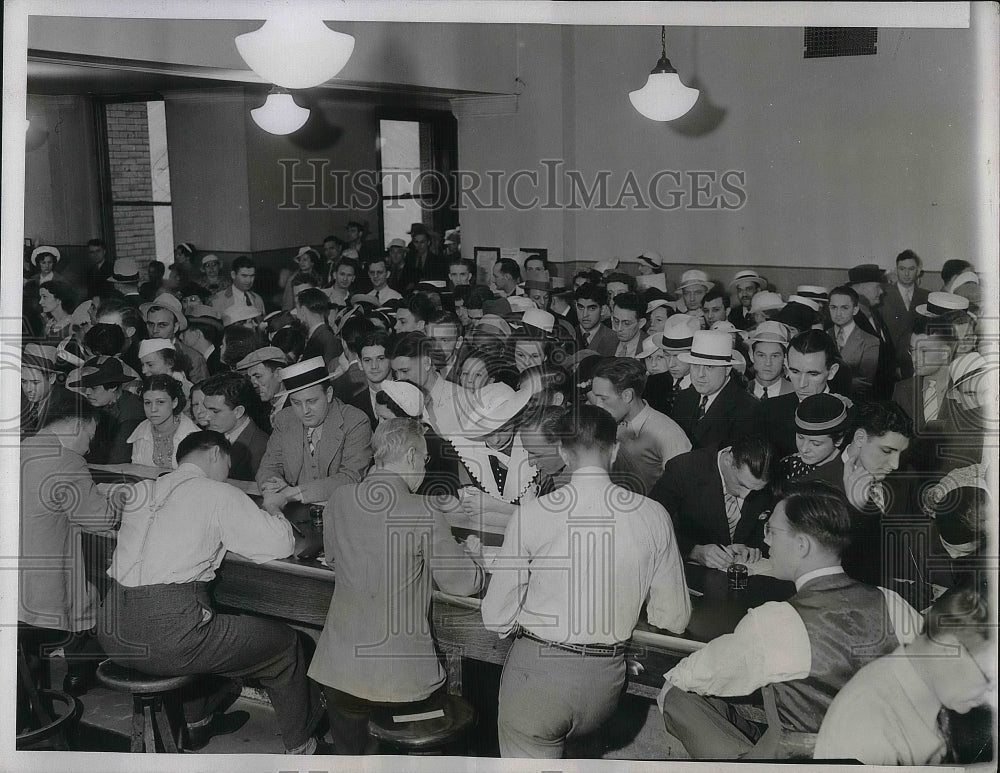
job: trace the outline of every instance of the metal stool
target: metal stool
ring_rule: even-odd
[[[425,755],[440,754],[445,748],[456,744],[474,723],[476,717],[474,707],[462,697],[449,694],[441,707],[444,712],[444,717],[400,723],[393,722],[393,714],[399,714],[399,710],[381,709],[374,714],[369,722],[368,733],[382,743],[411,755]]]
[[[64,692],[51,689],[39,689],[32,678],[23,647],[18,644],[18,670],[19,686],[24,692],[24,714],[18,717],[18,722],[27,721],[27,728],[20,728],[16,738],[16,749],[23,750],[42,748],[52,748],[62,750],[70,750],[69,735],[82,713],[82,704],[74,697]],[[55,712],[54,703],[62,704],[65,708],[60,714]]]
[[[110,660],[101,662],[97,670],[97,677],[101,684],[112,690],[131,693],[133,700],[131,742],[130,751],[154,753],[160,751],[171,753],[183,752],[186,732],[186,727],[183,718],[179,691],[199,678],[195,675],[168,677],[155,676],[121,666]]]

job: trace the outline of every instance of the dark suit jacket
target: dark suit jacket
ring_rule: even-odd
[[[598,325],[593,343],[588,343],[586,335],[579,328],[577,332],[578,346],[581,349],[590,349],[597,352],[603,356],[614,356],[618,345],[618,339],[616,334],[607,326],[602,323]]]
[[[674,391],[673,386],[673,378],[669,372],[648,375],[644,392],[642,396],[649,404],[651,408],[668,416],[671,415]]]
[[[877,337],[863,330],[856,324],[840,351],[840,355],[844,362],[851,370],[851,398],[857,400],[865,400],[871,394],[879,364],[881,343]],[[831,334],[836,339],[836,329]]]
[[[672,518],[681,554],[686,557],[694,546],[703,544],[763,546],[763,518],[770,509],[771,497],[767,489],[751,493],[744,501],[739,522],[731,540],[726,514],[723,485],[717,462],[718,448],[711,447],[693,450],[668,461],[662,475],[650,492],[649,497],[663,505]]]
[[[85,460],[92,464],[126,464],[132,461],[131,445],[127,439],[145,418],[142,401],[138,396],[123,389],[117,401],[106,408],[100,409],[101,415],[95,436]]]
[[[683,390],[676,396],[671,416],[687,434],[695,449],[713,446],[721,448],[730,444],[736,437],[754,430],[754,416],[759,402],[744,389],[734,378],[730,378],[710,406],[706,414],[700,421],[697,417],[701,395],[692,387]]]
[[[336,369],[336,361],[343,351],[340,341],[327,324],[323,323],[309,336],[299,361],[303,361],[315,357],[322,357],[331,373]]]
[[[880,343],[878,362],[874,378],[871,395],[872,400],[887,400],[891,399],[896,369],[896,351],[891,339],[891,334],[877,309],[871,309],[874,325],[863,311],[859,311],[854,319],[857,326],[861,329],[879,339]]]
[[[896,282],[888,286],[880,308],[881,315],[889,331],[892,342],[899,359],[908,358],[907,351],[912,327],[913,315],[917,306],[927,302],[929,291],[919,287],[914,288],[910,309],[907,310]]]
[[[422,278],[414,263],[414,259],[411,254],[407,254],[402,265],[403,266],[389,266],[390,270],[390,274],[388,282],[389,287],[404,295],[413,288]]]
[[[367,417],[354,407],[345,405],[334,398],[323,426],[323,431],[316,449],[317,465],[322,476],[318,481],[301,481],[305,463],[305,428],[292,409],[278,412],[273,422],[273,430],[256,476],[258,484],[276,476],[301,489],[303,503],[326,502],[339,486],[360,481],[372,460],[371,438],[372,432]]]
[[[40,404],[37,418],[33,422],[28,418],[28,411],[30,406],[22,391],[20,401],[20,435],[22,439],[28,436],[36,434],[44,424],[53,407],[65,402],[73,397],[70,391],[56,382],[51,388],[49,393],[44,402]]]
[[[795,413],[800,402],[794,391],[777,397],[758,401],[754,419],[755,431],[765,436],[771,444],[776,460],[797,452],[795,437],[796,432]]]
[[[216,346],[206,359],[206,365],[210,376],[216,374],[229,371],[230,369],[221,359],[219,348]]]
[[[738,330],[750,330],[754,325],[754,321],[752,316],[748,310],[743,308],[741,304],[737,303],[731,310],[728,319]]]
[[[370,425],[373,430],[378,426],[378,418],[374,411],[370,397],[367,382],[363,389],[357,390],[343,402],[354,407],[361,411],[368,417]]]
[[[265,453],[269,437],[266,433],[257,426],[255,422],[251,419],[248,425],[232,444],[230,478],[238,480],[251,481],[255,480],[257,471]]]
[[[358,391],[363,390],[367,393],[367,381],[361,368],[358,362],[353,362],[345,372],[331,382],[334,393],[342,402],[349,403],[352,396]]]

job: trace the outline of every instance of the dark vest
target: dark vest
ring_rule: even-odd
[[[842,573],[813,579],[789,601],[805,625],[811,646],[812,662],[809,675],[803,679],[773,684],[778,713],[784,728],[798,732],[816,733],[833,698],[852,676],[870,661],[894,651],[900,644],[890,621],[884,595],[877,587],[855,581]]]

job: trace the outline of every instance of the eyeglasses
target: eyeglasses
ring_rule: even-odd
[[[764,522],[764,533],[765,537],[770,537],[772,534],[781,532],[786,533],[792,533],[787,529],[782,529],[776,528],[772,526],[769,520]]]

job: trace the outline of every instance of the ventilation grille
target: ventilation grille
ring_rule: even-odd
[[[877,28],[852,28],[806,27],[804,33],[804,58],[874,55],[877,53]]]

